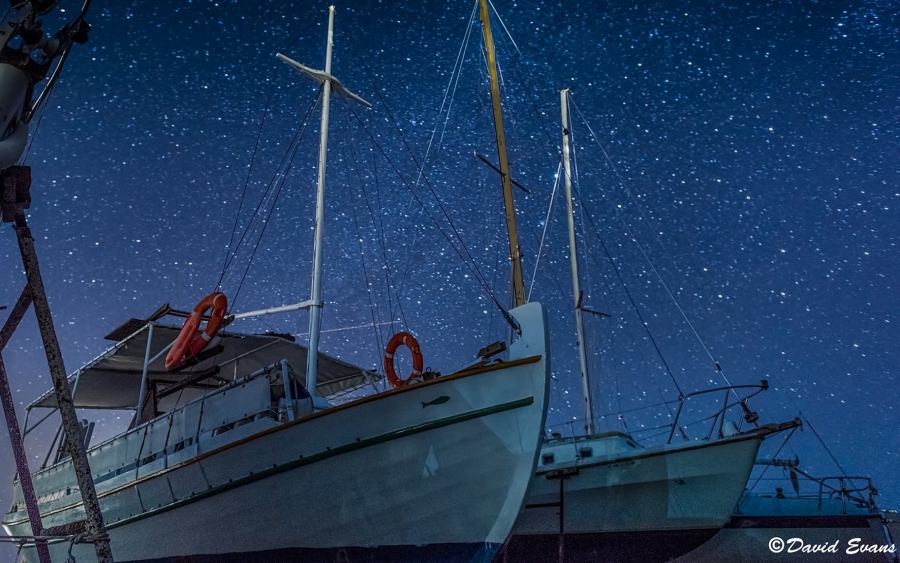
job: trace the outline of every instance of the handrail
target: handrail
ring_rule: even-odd
[[[876,489],[872,486],[871,478],[858,476],[830,476],[817,479],[809,476],[804,473],[805,476],[819,483],[818,504],[818,511],[821,515],[823,494],[825,488],[831,489],[830,498],[834,498],[835,493],[839,496],[842,504],[842,514],[847,514],[846,503],[848,498],[856,502],[865,504],[869,508],[876,508],[874,497],[877,493]],[[862,493],[868,491],[868,498],[858,497],[854,498],[853,493]],[[839,489],[825,484],[826,481],[837,481]],[[862,487],[852,486],[854,481],[863,481],[867,484]],[[851,486],[847,487],[848,481]]]
[[[755,423],[758,419],[758,415],[747,407],[747,401],[753,397],[769,388],[767,380],[761,380],[760,384],[731,385],[693,392],[680,398],[680,402],[668,437],[667,444],[671,444],[676,430],[681,428],[678,423],[684,406],[687,400],[693,397],[717,392],[726,391],[722,408],[713,415],[713,424],[706,439],[711,439],[718,422],[720,436],[724,424],[726,411],[735,406],[740,405],[744,412],[744,419],[750,423]],[[742,398],[735,393],[738,398],[735,402],[728,404],[730,393],[738,389],[758,389],[754,393]],[[721,422],[718,421],[721,416]]]
[[[633,432],[626,427],[627,433],[631,436],[645,432],[670,428],[667,444],[671,444],[675,431],[681,428],[682,434],[686,436],[684,430],[678,424],[685,402],[692,397],[713,393],[725,391],[725,396],[721,408],[711,416],[697,421],[691,422],[688,426],[710,419],[714,420],[706,439],[710,440],[717,426],[721,436],[727,410],[740,405],[743,411],[743,416],[746,421],[754,424],[758,419],[758,415],[747,407],[747,401],[753,397],[769,388],[768,381],[762,379],[759,384],[732,385],[696,391],[678,398],[679,406],[676,412],[674,421],[670,424],[662,424],[654,427],[637,429]],[[545,429],[551,437],[572,439],[574,441],[583,436],[576,436],[574,425],[585,423],[586,419],[577,418]],[[591,418],[593,422],[597,423],[606,417],[618,414],[621,420],[624,413],[607,413]],[[648,409],[657,406],[670,404],[676,401],[667,401],[663,403],[659,403],[630,410],[625,412],[631,412]],[[757,389],[754,393],[742,398],[736,393],[736,389]],[[738,400],[728,402],[733,391]],[[650,438],[661,435],[665,432],[650,436]]]

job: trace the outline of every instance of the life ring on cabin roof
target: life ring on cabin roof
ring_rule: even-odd
[[[384,370],[391,387],[395,389],[409,385],[412,381],[421,378],[424,362],[419,344],[415,338],[410,334],[406,332],[398,332],[389,341],[386,347],[384,357]],[[410,376],[406,379],[401,379],[397,376],[394,365],[394,354],[400,345],[404,345],[410,350],[413,361],[413,368]]]
[[[204,349],[218,332],[222,325],[227,309],[227,298],[223,292],[213,292],[198,303],[195,307],[190,317],[186,320],[166,357],[166,369],[171,371],[180,367],[190,358],[195,356]],[[203,316],[209,309],[213,309],[204,329],[200,332],[200,326]]]

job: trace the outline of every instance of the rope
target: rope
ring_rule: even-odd
[[[301,125],[295,133],[271,180],[267,184],[266,188],[251,216],[251,218],[238,241],[230,258],[225,268],[229,268],[236,258],[238,251],[253,227],[253,222],[257,220],[261,209],[266,201],[270,196],[272,188],[276,185],[282,169],[289,158],[290,154],[298,140],[301,130],[305,131],[305,129],[308,125],[311,115],[318,103],[322,93],[322,87],[318,92],[317,96],[308,108],[306,113],[301,121]]]
[[[686,314],[678,301],[674,296],[658,271],[634,235],[632,230],[621,215],[616,206],[612,205],[618,217],[636,244],[670,297],[708,356],[724,379],[727,385],[731,386],[729,379]],[[570,98],[572,105],[588,129],[595,142],[600,149],[619,181],[621,185],[637,208],[639,216],[652,231],[652,227],[647,220],[639,203],[625,183],[604,147],[599,143],[599,138],[590,126],[574,100]],[[787,394],[788,399],[804,422],[808,425],[819,442],[844,476],[848,475],[831,450],[814,428],[809,420],[803,413],[791,396]],[[607,194],[601,189],[604,196],[609,200]],[[734,391],[740,400],[741,395]],[[773,375],[773,379],[779,379]]]
[[[817,432],[812,425],[808,419],[798,410],[800,415],[812,431],[821,444],[840,470],[845,477],[847,476],[847,473]]]
[[[438,118],[442,115],[449,95],[449,104],[439,140],[437,150],[439,153],[442,145],[454,99],[459,83],[462,67],[471,35],[472,25],[476,16],[478,6],[476,2],[470,15],[469,20],[453,69],[438,112]],[[428,143],[423,161],[423,165],[419,172],[415,185],[418,186],[423,173],[424,166],[427,162],[437,129],[438,124],[436,123]]]
[[[409,327],[402,308],[400,296],[402,289],[395,286],[392,271],[387,255],[387,248],[383,218],[384,214],[381,202],[380,184],[378,180],[377,159],[372,158],[373,172],[373,179],[375,183],[375,192],[377,204],[377,213],[373,212],[366,188],[359,173],[358,161],[355,152],[353,153],[361,188],[366,202],[366,208],[375,227],[375,217],[379,218],[376,230],[379,235],[380,248],[385,271],[385,282],[387,287],[388,303],[392,335],[394,331],[393,320],[396,317],[390,290],[394,288],[397,300],[397,307],[405,328]],[[411,246],[415,247],[415,240]]]
[[[424,167],[428,161],[438,127],[440,117],[444,112],[445,104],[448,108],[436,149],[439,154],[441,149],[449,120],[450,112],[452,108],[459,82],[462,65],[465,59],[473,22],[477,11],[477,3],[469,17],[469,23],[466,28],[448,84],[438,112],[438,120],[435,124],[428,142],[422,164],[422,168],[419,169],[414,187],[419,186],[424,173]],[[400,278],[398,293],[398,299],[402,293],[411,263],[412,254],[410,253],[407,258],[403,273]],[[414,248],[419,234],[416,230],[412,245]],[[380,197],[379,199],[379,213],[380,211]],[[449,96],[449,105],[446,104]]]
[[[577,144],[575,141],[575,136],[569,123],[565,124],[572,142],[571,150],[574,162],[576,194],[578,197],[577,186],[580,186],[580,168],[579,166]],[[659,382],[655,369],[653,372],[653,381],[657,389],[659,395],[665,405],[670,417],[674,422],[674,413],[670,405],[666,400]],[[586,212],[585,207],[581,201],[579,196],[579,211],[582,227],[582,234],[588,230],[585,227],[585,217],[593,224],[591,216]],[[642,363],[649,365],[640,349],[628,323],[624,323],[625,328],[641,359]],[[614,372],[614,378],[616,389],[616,393],[615,397],[618,406],[621,410],[621,399],[618,391],[619,387],[618,371]],[[663,364],[670,377],[674,380],[674,376],[663,358]],[[620,317],[624,319],[624,317],[617,301],[613,300]],[[646,323],[642,322],[642,326],[653,341],[653,337],[649,333],[649,328]],[[620,282],[623,286],[623,288],[631,299],[630,293],[619,275]],[[610,294],[613,294],[612,289],[607,282],[607,287]],[[600,236],[595,226],[594,230],[599,240]],[[587,247],[587,240],[584,236],[582,239]],[[590,255],[586,248],[585,255],[586,257]],[[679,388],[679,396],[683,394]],[[584,269],[589,273],[589,267]],[[658,348],[657,352],[662,358]],[[684,437],[684,432],[682,429],[682,434]],[[606,256],[609,258],[608,251]],[[676,389],[678,385],[676,381]],[[617,275],[620,272],[616,271]],[[624,425],[624,419],[622,421]]]
[[[534,116],[537,116],[540,125],[540,129],[546,137],[548,144],[551,164],[554,160],[559,161],[561,158],[561,154],[556,148],[556,144],[543,117],[544,113],[539,110],[534,94],[534,92],[546,90],[543,88],[538,88],[532,73],[523,73],[518,67],[510,66],[516,72],[521,82],[530,86],[527,90],[528,96],[528,100],[531,104]],[[496,17],[518,56],[522,59],[523,63],[527,64],[527,60],[516,44],[499,13],[494,6],[489,0],[490,7]]]

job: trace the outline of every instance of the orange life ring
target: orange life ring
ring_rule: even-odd
[[[386,347],[384,357],[384,370],[391,387],[395,389],[409,385],[413,380],[421,378],[424,362],[419,344],[415,338],[410,334],[406,332],[399,332],[391,338]],[[395,370],[393,358],[396,351],[401,344],[410,349],[413,361],[413,368],[409,377],[405,380],[398,377]]]
[[[181,366],[190,358],[202,351],[217,333],[221,326],[225,316],[227,307],[227,297],[222,292],[213,292],[196,305],[191,315],[185,322],[179,334],[173,344],[166,357],[166,366],[167,370],[173,370]],[[200,332],[202,317],[209,309],[213,310],[204,330]]]

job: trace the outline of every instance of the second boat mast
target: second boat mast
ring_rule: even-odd
[[[566,196],[570,257],[574,298],[577,338],[584,403],[585,431],[586,435],[594,435],[593,413],[591,395],[591,388],[588,374],[586,352],[584,344],[584,334],[578,268],[574,222],[574,211],[572,194],[569,141],[568,98],[568,89],[562,89],[560,93],[564,174]]]

